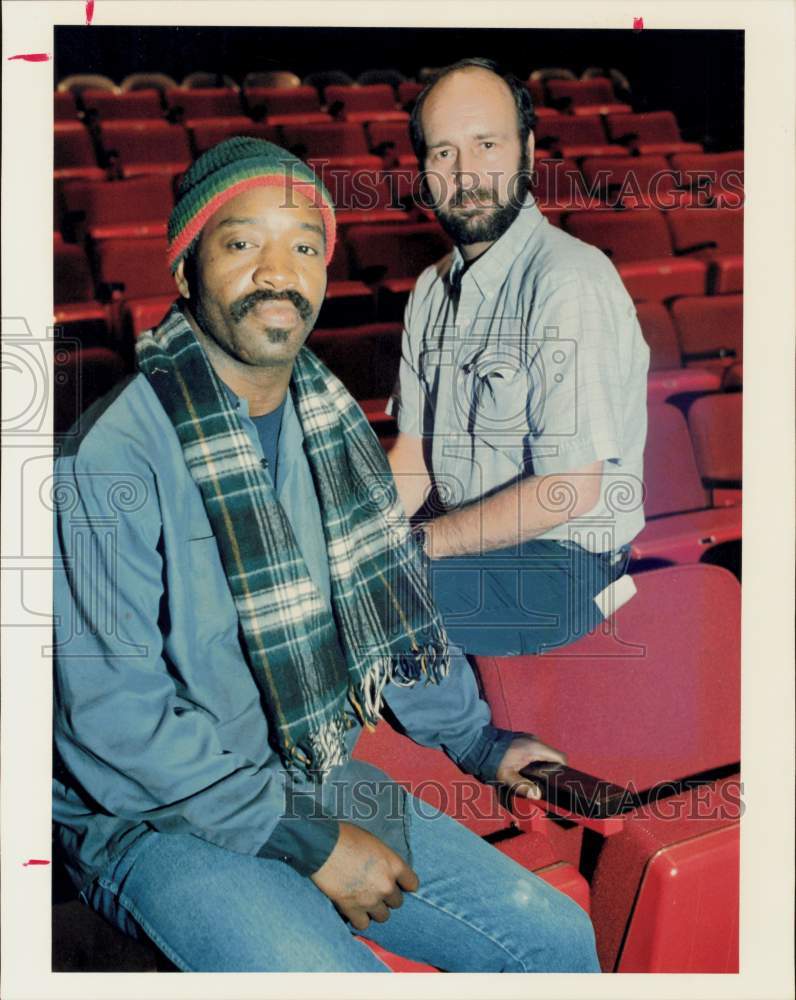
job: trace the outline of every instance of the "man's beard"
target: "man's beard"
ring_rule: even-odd
[[[442,227],[455,243],[460,246],[494,242],[504,234],[518,216],[529,187],[529,170],[530,162],[527,148],[523,148],[516,173],[510,182],[508,199],[504,204],[486,188],[459,191],[445,207],[433,207],[434,212]],[[462,216],[456,209],[461,206],[485,209],[483,213],[468,217]]]

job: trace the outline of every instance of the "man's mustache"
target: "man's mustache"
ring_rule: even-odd
[[[275,301],[289,301],[296,309],[300,317],[305,321],[311,317],[313,309],[308,300],[297,291],[290,289],[281,292],[266,290],[258,290],[233,303],[229,310],[234,322],[240,322],[254,306],[262,302]]]
[[[482,188],[476,189],[459,189],[455,192],[448,205],[449,208],[468,207],[485,207],[499,204],[498,199],[494,193]]]

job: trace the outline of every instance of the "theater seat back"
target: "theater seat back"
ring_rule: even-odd
[[[568,752],[570,765],[627,787],[630,782],[639,790],[739,761],[740,746],[740,583],[730,572],[716,566],[688,565],[651,571],[634,577],[638,593],[598,630],[558,652],[531,657],[477,658],[477,665],[496,725],[532,732],[544,741]]]

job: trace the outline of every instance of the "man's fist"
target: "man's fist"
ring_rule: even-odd
[[[341,821],[339,837],[336,846],[323,865],[309,877],[332,901],[343,916],[359,931],[367,929],[371,918],[382,923],[389,918],[389,909],[401,906],[403,900],[402,891],[415,891],[420,883],[415,872],[405,864],[401,857],[375,836],[355,825]]]
[[[541,792],[537,785],[520,774],[520,769],[533,762],[546,761],[567,764],[567,755],[549,746],[529,735],[523,735],[514,738],[505,753],[497,769],[497,780],[508,787],[513,794],[535,799],[541,798]]]

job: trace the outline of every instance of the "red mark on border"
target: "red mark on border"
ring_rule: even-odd
[[[28,53],[26,54],[19,54],[8,57],[8,61],[17,60],[22,60],[32,62],[44,62],[49,60],[50,56],[46,53]]]
[[[644,27],[643,17],[637,17],[639,18],[634,17],[633,22],[633,31],[641,31]]]
[[[87,0],[86,5],[86,25],[91,25],[94,12],[94,7],[95,5],[94,0]]]
[[[46,859],[29,859],[28,861],[23,863],[23,866],[43,865],[47,865],[51,862]]]

